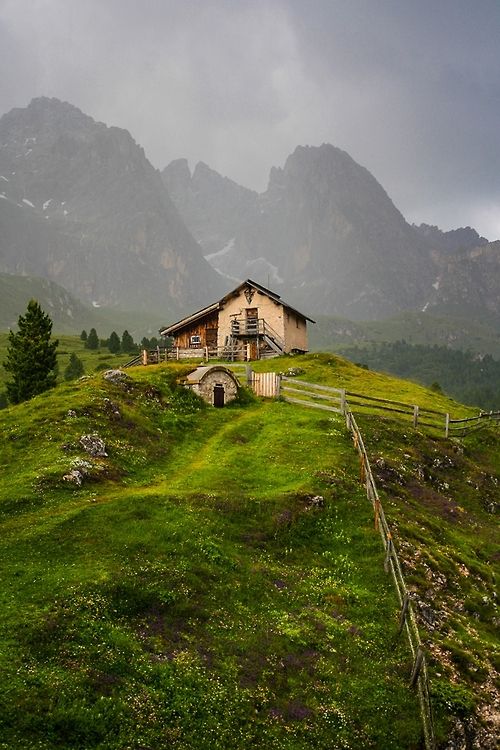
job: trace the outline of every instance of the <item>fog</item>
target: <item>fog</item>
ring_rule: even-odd
[[[318,145],[327,141],[345,150],[373,173],[409,221],[437,224],[443,229],[471,225],[490,240],[500,237],[500,163],[498,137],[500,122],[500,3],[496,0],[325,0],[232,0],[0,0],[0,113],[28,104],[33,96],[52,96],[67,100],[98,120],[128,129],[155,166],[162,169],[172,158],[187,157],[192,167],[199,160],[248,187],[264,191],[270,167],[281,165],[298,144]]]

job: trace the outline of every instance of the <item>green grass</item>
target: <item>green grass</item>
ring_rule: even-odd
[[[0,632],[0,748],[12,750],[161,748],[239,750],[245,748],[373,748],[403,750],[422,747],[417,695],[407,687],[412,662],[406,641],[397,638],[398,604],[390,579],[383,571],[383,550],[359,476],[359,463],[341,418],[281,402],[248,398],[224,409],[212,409],[175,383],[190,367],[176,364],[131,369],[126,384],[110,384],[99,373],[84,381],[64,384],[32,401],[1,411],[0,570],[2,613]],[[412,431],[406,423],[367,416],[360,418],[410,584],[421,600],[434,585],[427,576],[443,571],[451,590],[439,588],[450,612],[442,627],[421,631],[432,646],[431,680],[439,735],[443,738],[453,717],[469,716],[483,700],[492,661],[493,517],[483,498],[497,499],[498,436],[480,433],[457,445]],[[416,385],[365,371],[329,354],[262,362],[255,367],[281,370],[300,365],[305,379],[465,413],[469,410]],[[80,435],[96,433],[106,442],[107,457],[90,458],[79,444]],[[81,487],[62,479],[83,460],[87,462]],[[460,497],[458,521],[435,495]],[[425,497],[418,496],[412,481],[421,474]],[[317,508],[310,501],[318,494],[325,502]],[[426,600],[440,609],[441,598]],[[444,458],[453,455],[453,468]]]

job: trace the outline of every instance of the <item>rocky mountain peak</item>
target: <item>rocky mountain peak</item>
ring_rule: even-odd
[[[201,251],[185,226],[169,196],[158,171],[154,169],[128,131],[97,122],[72,105],[58,100],[43,97],[33,100],[26,108],[13,110],[0,118],[0,209],[20,231],[6,231],[0,241],[0,270],[12,273],[25,273],[52,279],[85,301],[103,305],[143,306],[154,301],[156,307],[188,309],[219,293],[221,286],[217,276],[202,258]]]

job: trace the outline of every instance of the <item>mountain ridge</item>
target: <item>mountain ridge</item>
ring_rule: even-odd
[[[183,182],[176,181],[175,162],[163,169],[162,176],[181,214],[204,250],[205,256],[220,273],[238,279],[249,275],[264,284],[286,290],[287,298],[311,313],[346,317],[353,320],[380,319],[409,310],[429,310],[439,315],[459,312],[464,303],[461,276],[467,275],[463,257],[457,250],[485,247],[489,242],[470,227],[444,232],[429,225],[410,225],[372,174],[344,151],[329,144],[318,146],[298,146],[282,167],[271,167],[267,190],[257,195],[202,164],[202,173],[210,173],[210,221],[206,221],[207,186],[196,177],[198,166],[190,173],[186,160],[183,166]],[[495,300],[500,294],[500,281],[497,273],[490,281],[488,292],[489,316],[498,317],[500,312]],[[233,202],[226,196],[232,189],[234,202],[237,194],[245,196],[244,212],[225,210]],[[480,261],[476,260],[472,295],[479,299],[486,286],[477,289]],[[484,304],[470,309],[476,318],[488,310]],[[224,203],[217,200],[223,184],[225,190]]]
[[[26,225],[22,239],[0,240],[1,271],[44,276],[58,282],[85,302],[113,306],[125,303],[137,308],[154,305],[158,309],[190,309],[205,293],[207,301],[221,290],[220,280],[201,256],[200,249],[187,229],[164,187],[159,173],[147,160],[143,151],[126,130],[98,123],[69,103],[43,97],[33,100],[27,107],[12,110],[0,119],[0,168],[1,218],[3,224]],[[43,253],[38,246],[37,235],[45,236]],[[21,215],[11,217],[15,209]]]

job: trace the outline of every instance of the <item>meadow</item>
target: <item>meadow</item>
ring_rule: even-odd
[[[399,604],[384,565],[384,553],[359,476],[359,464],[342,418],[275,400],[259,400],[243,388],[236,404],[213,410],[177,383],[191,366],[171,364],[130,369],[123,383],[108,382],[99,372],[1,412],[0,490],[1,641],[0,748],[19,750],[66,748],[223,750],[248,748],[368,748],[417,750],[422,745],[418,699],[408,684],[413,659],[403,637],[398,637]],[[360,417],[408,579],[416,598],[438,614],[431,630],[419,615],[430,655],[437,738],[443,740],[454,721],[476,716],[491,689],[493,642],[493,518],[489,504],[498,501],[498,436],[493,429],[453,443],[411,431],[407,423],[367,415]],[[463,414],[471,411],[417,385],[363,370],[331,354],[260,362],[257,368],[285,369],[300,364],[301,378],[393,396]],[[80,441],[82,435],[99,435],[107,455],[89,456]],[[447,586],[436,584],[438,574],[446,576]],[[421,473],[420,495],[413,485]]]

